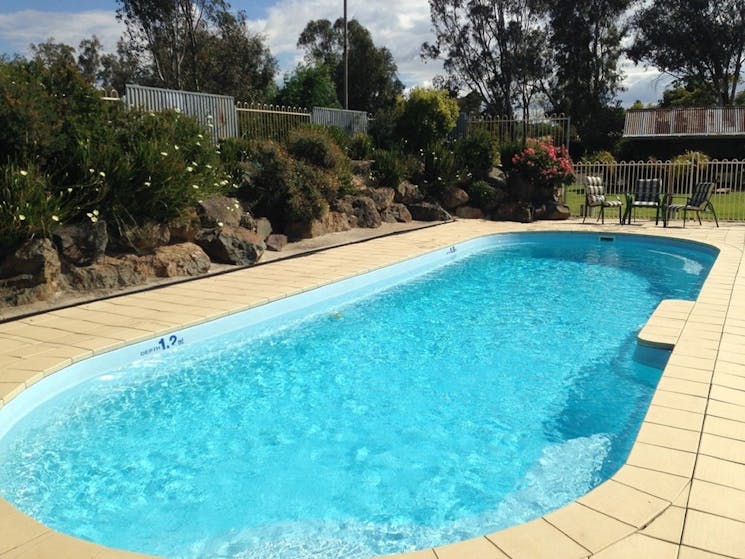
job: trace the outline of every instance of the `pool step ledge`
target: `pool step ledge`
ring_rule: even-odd
[[[661,301],[647,322],[638,334],[638,341],[643,344],[659,348],[672,349],[677,343],[694,305],[693,301],[674,299],[667,299]]]

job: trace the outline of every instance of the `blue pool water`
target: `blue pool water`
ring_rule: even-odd
[[[582,234],[528,234],[495,237],[473,255],[465,245],[444,265],[363,298],[327,301],[298,316],[269,318],[250,327],[200,341],[183,332],[153,344],[124,364],[95,370],[89,379],[45,402],[12,426],[0,441],[0,494],[22,510],[57,530],[108,545],[170,557],[303,558],[361,558],[452,542],[515,524],[564,505],[609,477],[624,462],[669,353],[636,345],[636,334],[662,298],[694,299],[716,254],[701,245],[619,236],[610,241]]]

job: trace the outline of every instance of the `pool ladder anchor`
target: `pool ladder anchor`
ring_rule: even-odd
[[[451,246],[448,250],[447,252],[448,254],[452,254],[456,252],[456,248],[455,246]]]

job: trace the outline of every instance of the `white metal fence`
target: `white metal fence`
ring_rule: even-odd
[[[284,141],[292,129],[311,122],[311,113],[303,108],[256,104],[238,103],[235,109],[239,124],[239,135],[250,139],[265,139],[277,141]]]
[[[528,119],[517,119],[505,117],[481,118],[469,118],[462,114],[453,133],[456,137],[463,137],[469,132],[476,129],[485,129],[495,138],[500,145],[511,143],[524,143],[529,138],[541,138],[550,137],[556,146],[564,146],[568,148],[571,122],[570,117],[562,115],[552,115],[544,117]]]
[[[580,214],[580,205],[584,204],[584,186],[589,175],[601,177],[607,193],[612,197],[618,196],[623,200],[625,194],[633,192],[637,179],[660,178],[663,192],[677,198],[682,202],[691,195],[694,186],[700,182],[715,182],[716,188],[712,201],[719,219],[745,221],[745,160],[713,160],[707,161],[694,159],[686,162],[658,161],[574,163],[575,184],[568,188],[565,197],[573,213]]]

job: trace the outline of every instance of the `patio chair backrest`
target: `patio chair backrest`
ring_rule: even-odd
[[[692,208],[698,208],[703,210],[710,201],[716,187],[716,184],[712,182],[702,182],[697,184],[694,188],[693,194],[689,200],[687,205]]]
[[[602,204],[605,200],[605,188],[602,183],[602,178],[595,176],[587,176],[585,190],[587,204],[591,206]]]
[[[651,179],[641,179],[637,180],[634,196],[634,202],[659,202],[660,192],[660,179],[656,178]]]

